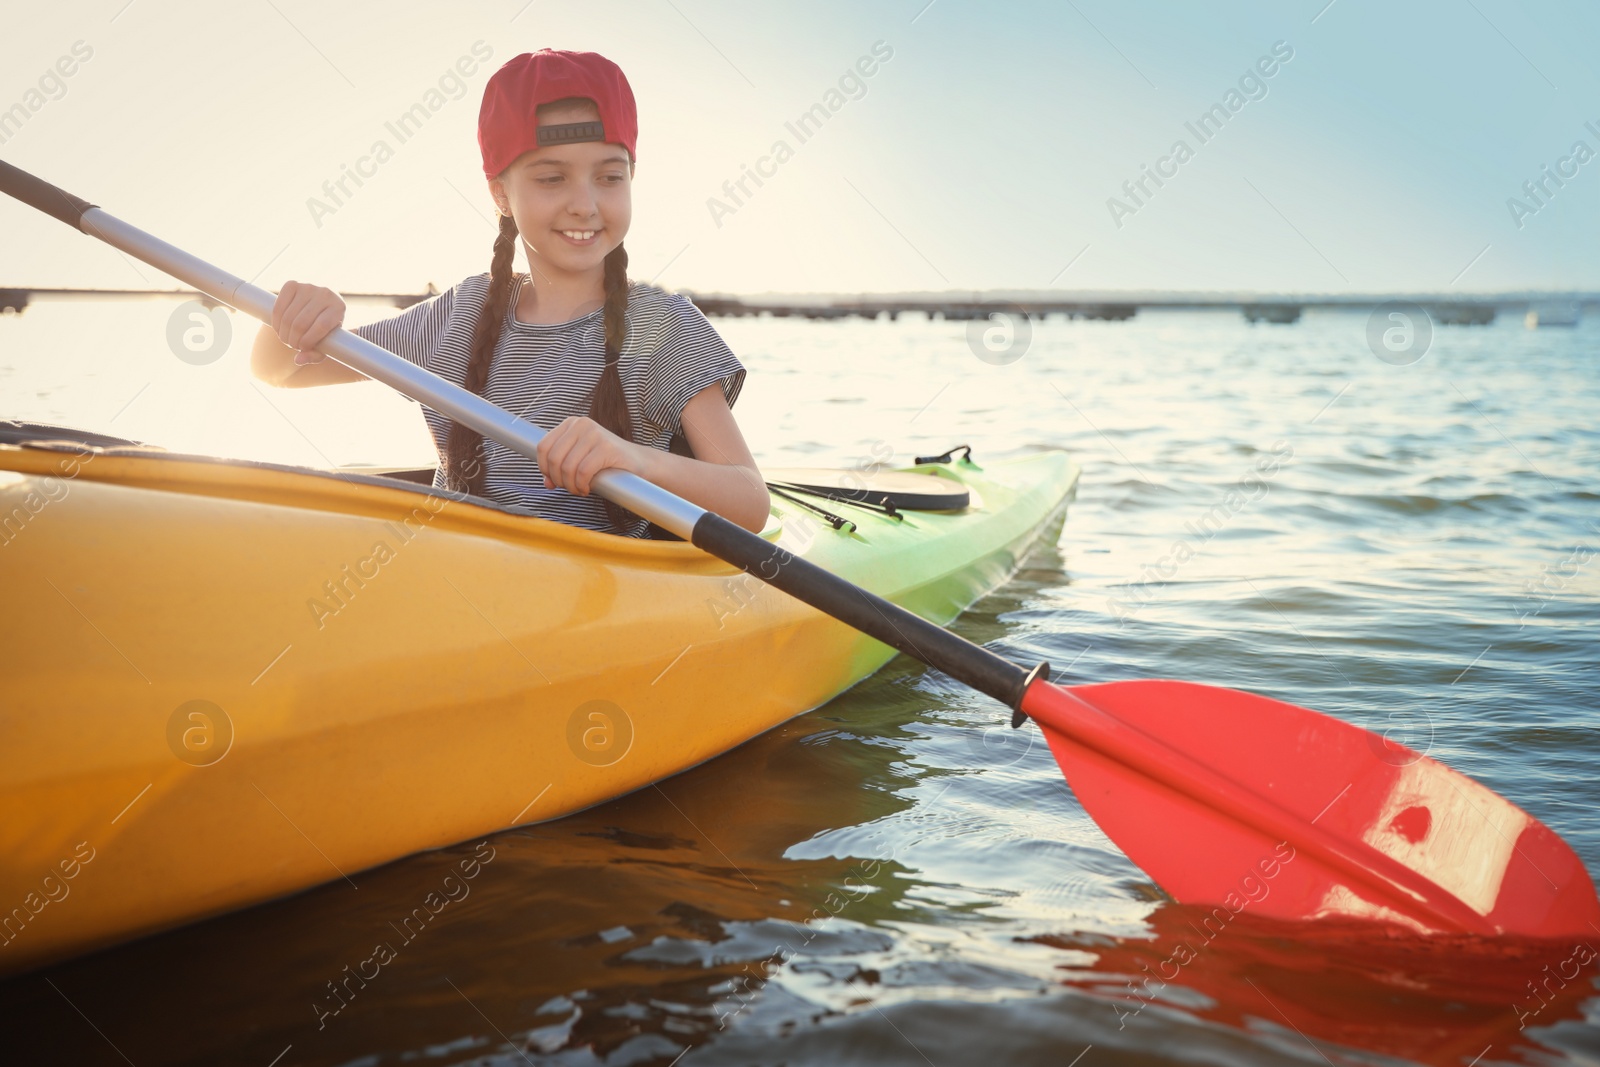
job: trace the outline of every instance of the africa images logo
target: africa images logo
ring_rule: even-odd
[[[868,93],[868,82],[894,55],[894,49],[884,41],[873,42],[869,55],[863,55],[837,79],[837,83],[826,90],[819,101],[802,112],[795,120],[783,125],[795,144],[784,138],[775,139],[768,153],[758,158],[753,166],[742,164],[740,177],[723,182],[722,191],[727,200],[712,196],[707,199],[707,206],[712,220],[720,230],[724,216],[735,214],[755,193],[749,186],[752,182],[757,190],[778,173],[778,168],[793,158],[797,149],[819,133],[825,123],[851,101],[863,99]]]
[[[1122,229],[1124,217],[1135,215],[1168,181],[1178,176],[1181,167],[1196,156],[1198,146],[1204,146],[1221,133],[1225,125],[1250,102],[1265,99],[1269,91],[1267,82],[1295,57],[1294,50],[1285,40],[1273,43],[1269,54],[1264,54],[1238,78],[1237,85],[1226,90],[1220,102],[1215,103],[1191,122],[1185,122],[1185,128],[1195,141],[1195,147],[1182,137],[1174,142],[1167,153],[1156,160],[1154,166],[1141,164],[1141,176],[1122,182],[1122,191],[1126,198],[1109,197],[1106,203],[1112,221],[1117,229]]]

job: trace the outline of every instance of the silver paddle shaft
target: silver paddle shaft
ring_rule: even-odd
[[[340,327],[315,346],[341,363],[387,385],[537,462],[536,448],[547,431],[505,411],[490,402]],[[270,325],[275,294],[251,284],[141,230],[94,206],[81,215],[79,226],[85,232],[157,268],[213,298]],[[594,476],[594,492],[688,541],[705,510],[629,472],[609,468]]]

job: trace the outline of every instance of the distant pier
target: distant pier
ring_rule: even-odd
[[[1289,304],[1247,304],[1241,308],[1246,319],[1253,324],[1260,321],[1277,324],[1293,324],[1299,320],[1303,312],[1302,306]]]
[[[903,313],[920,313],[931,319],[954,321],[984,320],[995,314],[1025,312],[1030,318],[1043,320],[1052,315],[1093,320],[1120,321],[1134,318],[1140,305],[1129,303],[1031,302],[1025,305],[1010,301],[976,299],[970,300],[897,300],[855,299],[824,303],[772,301],[734,297],[708,296],[685,292],[686,296],[708,317],[795,317],[816,320],[852,318],[896,320]]]
[[[166,297],[197,299],[208,307],[220,306],[221,302],[195,290],[103,289],[85,289],[29,287],[25,288],[0,288],[0,313],[21,313],[36,299],[113,300],[117,299]],[[345,293],[340,295],[346,300],[384,302],[403,309],[437,295],[439,291],[431,282],[423,293],[413,294]]]
[[[1592,315],[1600,312],[1600,294],[1506,294],[1468,298],[1436,294],[1402,295],[1381,294],[1275,298],[1242,294],[1133,294],[1121,299],[1106,299],[1101,293],[1089,298],[1065,298],[1058,294],[983,294],[965,298],[942,294],[916,294],[892,297],[752,297],[685,293],[707,317],[792,317],[824,321],[853,318],[897,320],[902,314],[921,314],[930,320],[961,321],[983,320],[995,315],[1025,314],[1030,320],[1044,321],[1054,317],[1112,322],[1129,320],[1144,310],[1238,310],[1251,324],[1290,325],[1298,322],[1307,309],[1369,311],[1391,302],[1421,307],[1440,325],[1490,325],[1503,312],[1537,325],[1574,325],[1581,317],[1585,304]]]
[[[1439,325],[1489,325],[1502,313],[1524,320],[1529,326],[1576,325],[1585,313],[1600,314],[1600,293],[1511,293],[1465,297],[1453,294],[1274,295],[1239,293],[1078,293],[1006,291],[967,294],[927,293],[852,295],[742,296],[685,292],[706,316],[731,318],[764,316],[822,321],[852,319],[896,321],[902,314],[919,314],[930,320],[979,321],[998,315],[1025,315],[1036,322],[1055,318],[1116,322],[1131,320],[1144,310],[1238,310],[1251,324],[1292,325],[1309,309],[1369,311],[1391,302],[1422,307]],[[0,287],[0,312],[21,313],[36,299],[192,298],[214,307],[218,302],[193,290],[148,290]],[[403,309],[439,294],[431,283],[420,293],[343,293],[347,301],[381,302]]]

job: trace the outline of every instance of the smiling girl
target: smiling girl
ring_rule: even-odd
[[[685,298],[627,279],[623,241],[631,222],[631,185],[636,160],[637,118],[632,90],[617,65],[594,53],[543,50],[510,59],[488,82],[480,112],[479,135],[484,171],[499,217],[491,268],[394,317],[352,331],[548,430],[534,462],[427,408],[423,412],[443,459],[434,484],[573,525],[638,537],[647,535],[647,522],[590,494],[593,477],[608,467],[630,471],[750,530],[759,530],[768,516],[769,495],[731,411],[746,370],[699,311]],[[344,301],[329,289],[289,280],[278,294],[271,321],[257,336],[251,361],[255,375],[274,385],[296,387],[359,381],[365,376],[323,356],[316,345],[343,322]],[[520,242],[530,272],[513,273],[513,257]]]

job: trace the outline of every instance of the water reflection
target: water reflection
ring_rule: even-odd
[[[1092,934],[1042,935],[1035,941],[1070,951],[1085,961],[1062,964],[1067,985],[1106,999],[1123,1025],[1151,1009],[1178,1009],[1200,1018],[1255,1032],[1278,1031],[1332,1059],[1360,1050],[1443,1067],[1473,1062],[1520,1061],[1540,1032],[1582,1017],[1581,1004],[1594,993],[1598,959],[1592,940],[1544,941],[1421,936],[1358,922],[1284,923],[1243,914],[1219,934],[1208,932],[1205,909],[1167,903],[1149,917],[1149,938],[1108,938]]]

